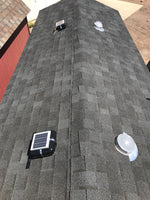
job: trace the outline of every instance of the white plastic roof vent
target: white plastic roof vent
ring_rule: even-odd
[[[118,135],[115,139],[115,146],[116,148],[120,153],[129,157],[130,162],[134,161],[137,158],[138,154],[138,150],[137,146],[135,142],[131,136],[124,132],[122,134]]]
[[[104,32],[104,30],[103,25],[101,21],[97,21],[93,24],[96,25],[94,27],[95,29],[101,31],[99,32]]]

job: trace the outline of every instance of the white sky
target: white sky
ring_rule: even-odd
[[[61,0],[22,0],[30,9],[31,10],[27,16],[29,22],[30,21],[36,19],[38,15],[39,11],[40,10],[51,5],[56,3],[60,1]]]

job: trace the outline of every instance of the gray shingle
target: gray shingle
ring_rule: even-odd
[[[97,189],[96,176],[94,172],[90,171],[84,171],[82,172],[77,172],[73,173],[72,178],[72,183],[71,181],[72,188],[77,189],[87,189],[85,188],[93,189]]]
[[[86,200],[86,195],[87,197],[86,192],[86,191],[82,189],[83,190],[72,190],[70,194],[70,200],[77,200],[75,199],[82,200]]]

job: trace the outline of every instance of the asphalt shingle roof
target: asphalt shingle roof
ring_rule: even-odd
[[[60,2],[41,11],[24,51],[0,105],[0,199],[8,200],[87,200],[150,200],[150,101],[145,98],[150,96],[150,83],[149,72],[144,63],[118,12],[92,0],[69,0]],[[27,158],[26,153],[33,132],[37,131],[52,130],[57,130],[57,147],[54,156],[41,159],[33,160],[29,169],[25,169]],[[116,151],[114,145],[114,138],[124,131],[133,136],[139,150],[139,155],[135,162],[130,163],[127,157]],[[59,33],[53,34],[55,23],[62,19],[67,22],[67,28]],[[105,29],[103,33],[94,29],[94,22],[98,20],[102,21]]]

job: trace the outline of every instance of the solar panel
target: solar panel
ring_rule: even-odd
[[[56,22],[56,27],[63,25],[65,22],[66,21],[63,20]]]
[[[62,20],[57,22],[56,23],[56,27],[53,32],[55,34],[60,31],[66,28],[66,24],[64,20]]]
[[[45,132],[35,133],[33,136],[32,142],[31,145],[31,149],[30,149],[31,151],[36,150],[42,149],[49,148],[50,137],[51,135],[51,131],[47,131]]]

